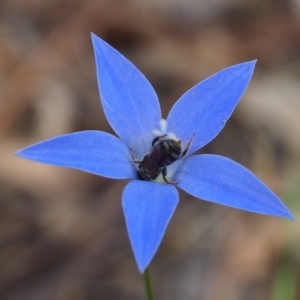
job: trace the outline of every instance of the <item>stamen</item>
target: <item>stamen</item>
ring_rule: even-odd
[[[159,122],[159,127],[160,125],[161,132],[166,133],[166,132],[168,125],[167,121],[165,119],[161,119]]]
[[[174,133],[170,132],[167,132],[168,123],[167,122],[165,119],[161,119],[159,122],[159,129],[156,129],[152,131],[155,136],[161,136],[166,135],[165,139],[172,139],[177,141],[179,140]]]

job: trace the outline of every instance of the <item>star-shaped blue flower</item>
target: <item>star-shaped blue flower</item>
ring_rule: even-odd
[[[157,250],[176,207],[179,199],[177,187],[198,198],[235,208],[257,213],[294,219],[292,214],[274,193],[247,169],[231,160],[222,156],[205,154],[196,156],[192,154],[213,140],[225,125],[246,88],[253,73],[255,61],[239,64],[223,70],[196,85],[188,91],[176,102],[166,119],[162,119],[158,98],[151,85],[135,66],[108,44],[96,36],[92,35],[95,54],[99,89],[103,108],[108,121],[118,137],[99,131],[86,131],[69,134],[50,139],[28,147],[16,153],[26,159],[64,167],[68,167],[115,179],[131,179],[124,191],[122,199],[124,214],[131,243],[140,272],[144,271],[151,261]],[[151,143],[156,136],[159,142],[172,139],[179,142],[183,150],[190,143],[187,154],[167,167],[166,180],[177,184],[166,184],[159,170],[158,177],[151,181],[141,180],[137,172],[139,164],[133,162],[133,158],[142,161],[145,156],[151,152]]]

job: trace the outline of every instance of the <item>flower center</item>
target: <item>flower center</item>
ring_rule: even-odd
[[[185,155],[187,148],[182,152],[182,141],[177,138],[175,134],[171,132],[167,132],[167,122],[164,118],[159,121],[159,129],[152,130],[155,136],[152,142],[152,147],[150,151],[144,157],[142,161],[138,161],[134,159],[132,154],[133,160],[137,165],[137,169],[140,179],[144,180],[151,181],[168,184],[176,184],[171,180],[174,174],[180,163],[182,156]]]

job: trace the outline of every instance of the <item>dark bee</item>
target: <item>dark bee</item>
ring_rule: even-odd
[[[139,163],[138,168],[138,172],[140,179],[148,181],[155,180],[161,173],[165,183],[174,184],[178,182],[171,182],[166,178],[167,174],[167,167],[184,156],[187,152],[192,141],[192,137],[188,142],[186,148],[182,151],[182,140],[169,139],[163,140],[168,134],[160,136],[153,139],[152,144],[152,148],[150,152],[144,156],[142,161],[135,160],[135,159],[131,151],[132,158],[135,163]]]

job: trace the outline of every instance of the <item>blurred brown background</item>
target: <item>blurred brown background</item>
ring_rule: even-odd
[[[230,65],[257,58],[258,62],[253,79],[239,106],[223,131],[203,152],[225,155],[247,166],[269,185],[284,201],[299,220],[300,167],[300,0],[211,0],[85,0],[48,1],[44,0],[1,0],[0,6],[0,300],[44,300],[145,299],[143,283],[137,269],[127,235],[121,208],[121,193],[127,181],[114,181],[81,172],[29,162],[13,156],[13,152],[34,142],[65,133],[89,129],[97,129],[112,132],[100,107],[90,33],[92,31],[103,38],[136,64],[152,83],[160,98],[165,116],[178,97],[194,84],[217,71]],[[227,300],[279,300],[300,299],[299,221],[292,222],[238,211],[198,200],[181,192],[181,201],[152,265],[152,272],[156,299]]]

